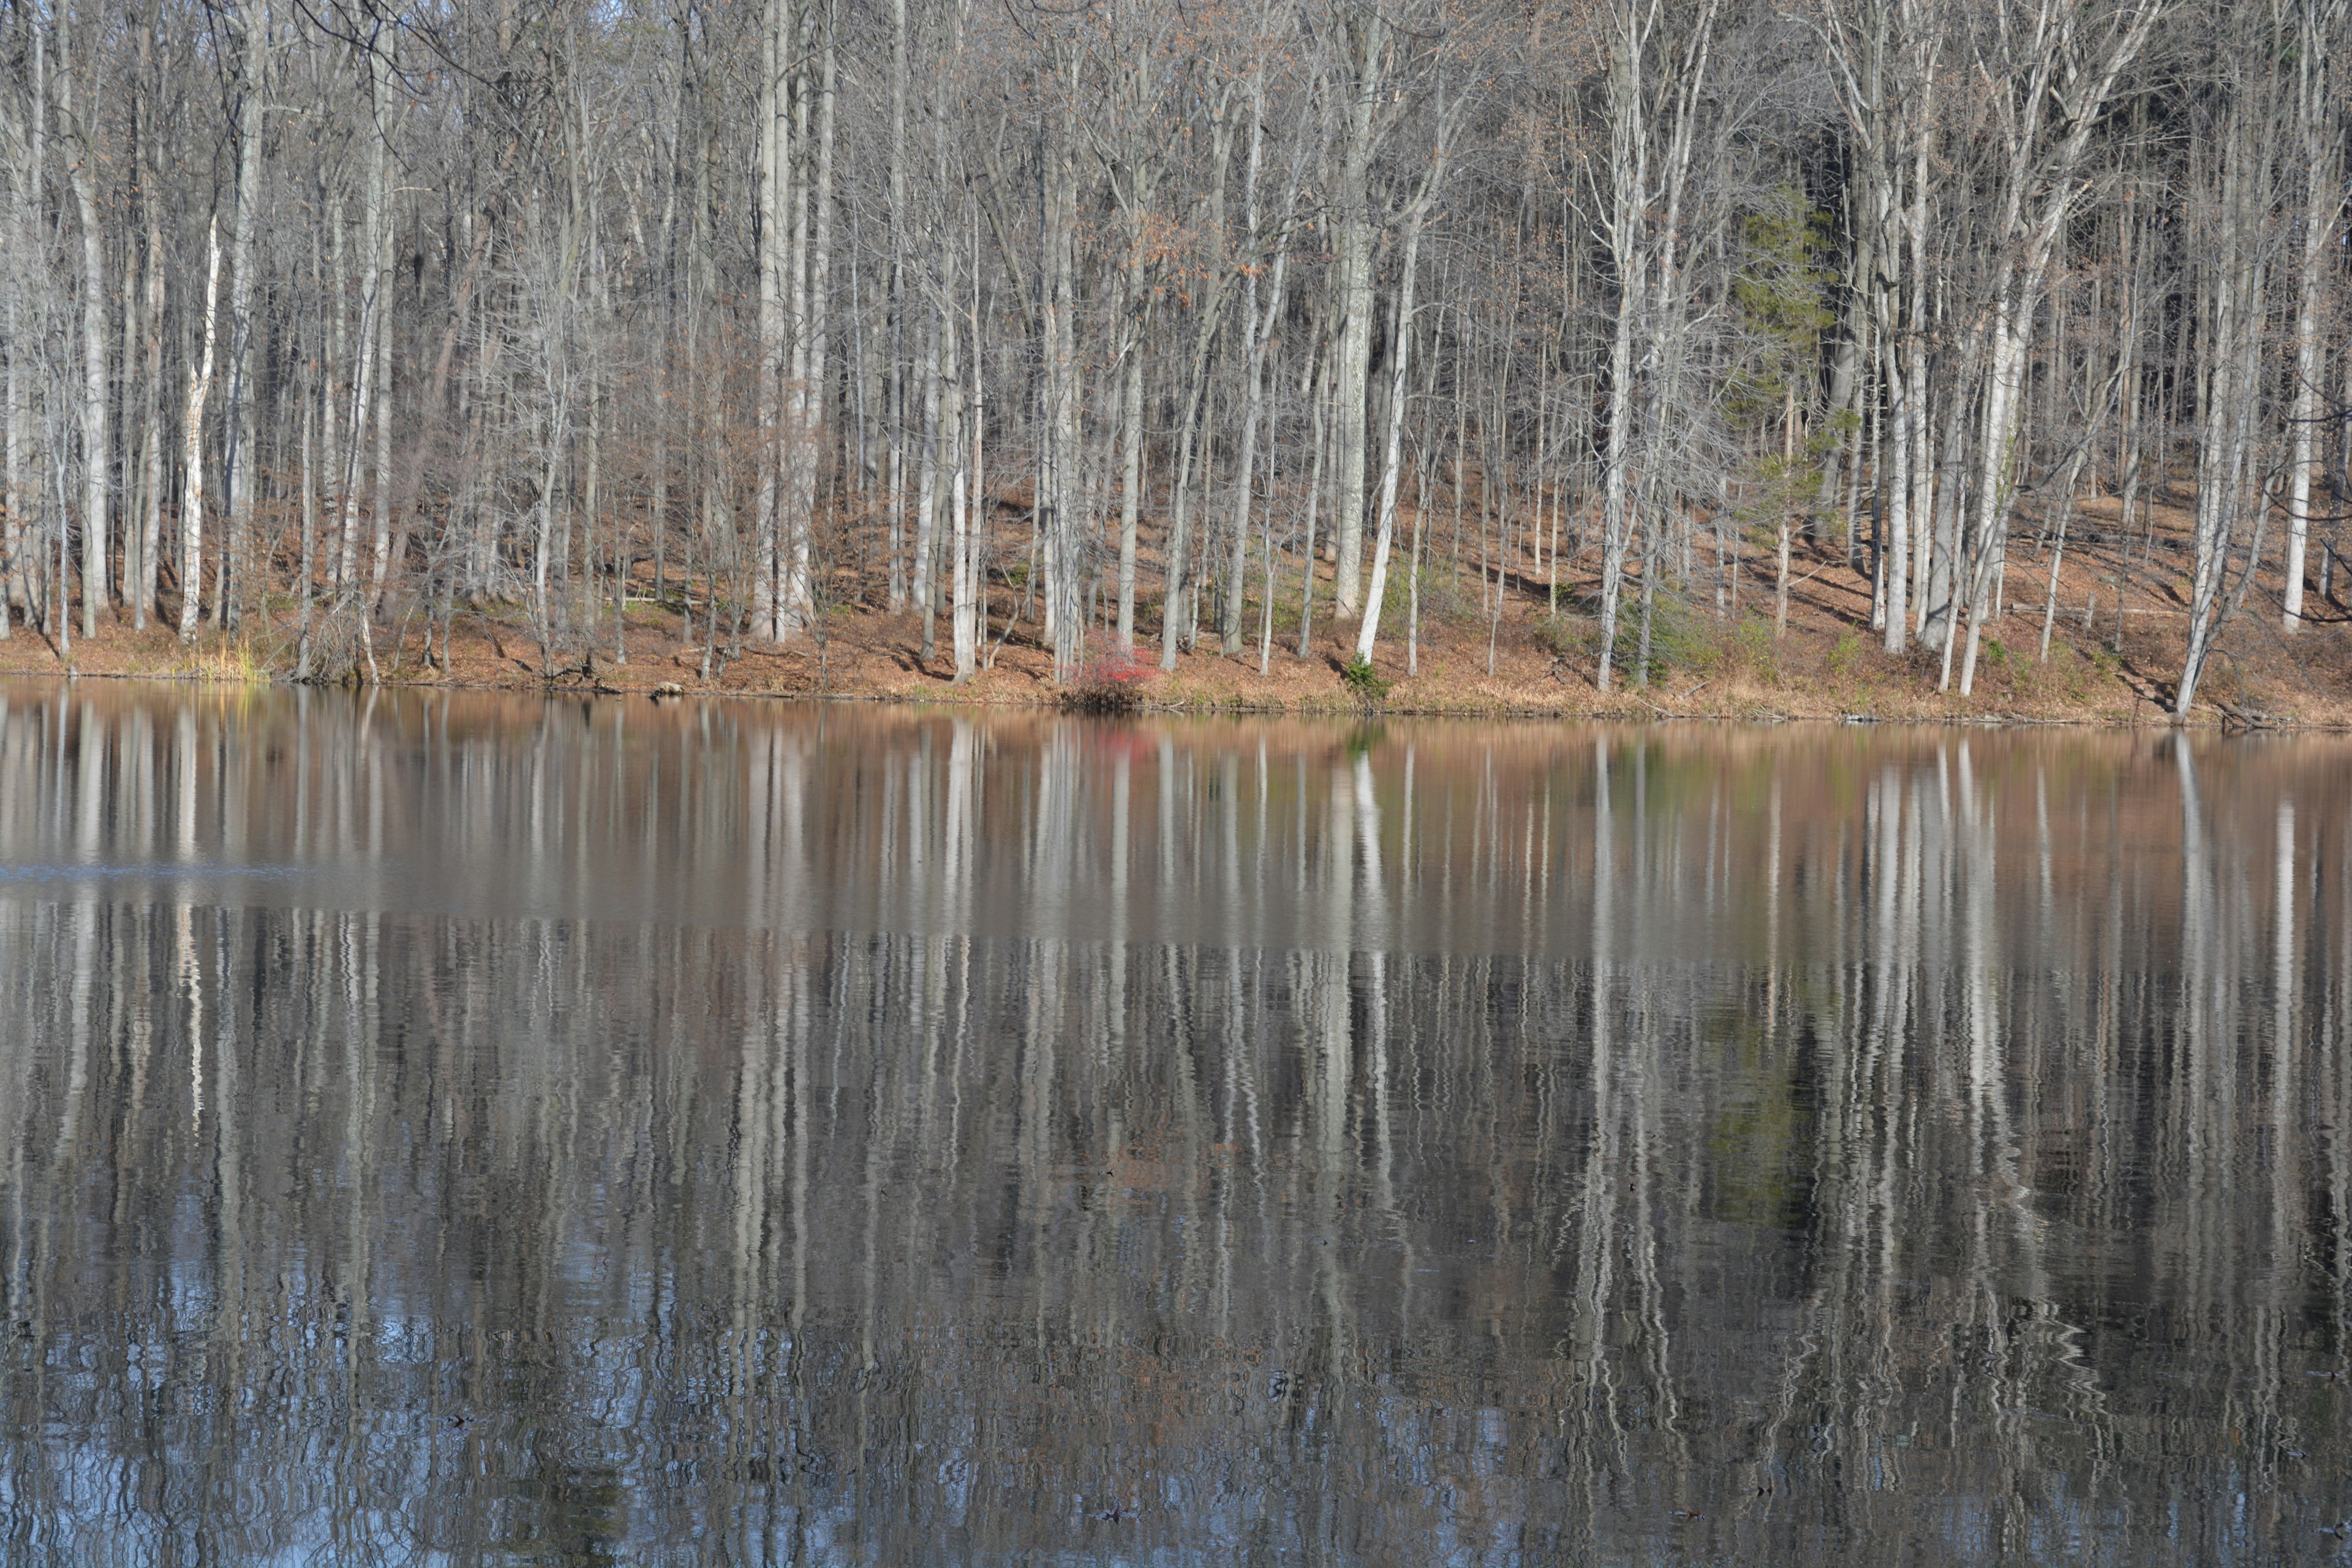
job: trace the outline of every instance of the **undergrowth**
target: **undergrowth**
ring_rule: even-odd
[[[1393,683],[1378,673],[1370,660],[1359,656],[1341,667],[1339,673],[1342,680],[1355,696],[1368,708],[1374,708],[1386,700]]]
[[[266,684],[274,678],[272,657],[243,631],[207,641],[184,651],[179,662],[179,673],[196,679],[232,684]]]
[[[1156,667],[1130,655],[1113,652],[1085,662],[1075,682],[1059,694],[1058,704],[1067,711],[1100,714],[1131,712],[1141,707],[1146,689],[1160,672]]]

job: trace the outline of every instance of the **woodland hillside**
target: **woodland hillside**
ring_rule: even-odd
[[[1417,706],[1735,708],[2332,716],[2352,684],[2340,528],[2352,495],[2352,298],[2345,161],[2347,0],[1408,0],[1252,5],[1144,0],[19,0],[0,29],[0,669],[264,667],[302,679],[488,679],[1003,693],[1143,685],[1212,702],[1401,689]]]

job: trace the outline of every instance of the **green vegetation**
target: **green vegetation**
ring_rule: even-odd
[[[1391,688],[1391,681],[1379,674],[1369,659],[1358,657],[1342,667],[1339,673],[1344,683],[1368,708],[1377,706],[1386,699]]]

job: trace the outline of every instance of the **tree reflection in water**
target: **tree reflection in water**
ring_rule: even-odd
[[[0,1557],[13,1561],[835,1562],[2202,1561],[2334,1556],[2352,1503],[2347,1345],[2350,747],[2090,734],[1099,723],[761,707],[540,704],[490,698],[232,698],[81,687],[0,695],[0,1110],[7,1132]]]

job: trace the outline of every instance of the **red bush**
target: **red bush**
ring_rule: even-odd
[[[1140,705],[1142,689],[1159,672],[1155,667],[1130,655],[1112,653],[1084,662],[1072,687],[1062,694],[1062,706],[1076,711],[1101,713],[1130,711]]]
[[[1157,667],[1131,655],[1112,653],[1087,661],[1081,668],[1076,684],[1083,688],[1108,690],[1132,689],[1148,682],[1159,673]]]

